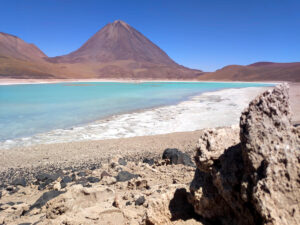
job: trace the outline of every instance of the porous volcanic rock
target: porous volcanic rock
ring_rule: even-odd
[[[193,204],[195,212],[210,221],[222,224],[272,224],[276,225],[283,224],[300,224],[300,146],[299,131],[292,126],[287,85],[280,85],[271,90],[265,92],[252,101],[242,114],[240,121],[240,136],[237,129],[224,128],[216,130],[205,130],[200,138],[195,158],[197,169],[190,187],[191,193],[189,201]]]

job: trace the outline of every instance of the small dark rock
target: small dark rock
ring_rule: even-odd
[[[33,223],[19,223],[21,224],[17,224],[20,225],[31,225]]]
[[[65,188],[67,185],[65,182],[61,181],[60,184],[61,188]]]
[[[76,176],[77,175],[73,174],[71,176],[72,181],[75,181],[76,180]]]
[[[12,186],[8,186],[7,185],[6,190],[10,192],[14,190],[14,187]]]
[[[0,200],[2,196],[2,192],[0,190]]]
[[[118,163],[123,166],[126,166],[127,164],[126,160],[123,158],[119,158]]]
[[[182,164],[187,166],[191,166],[193,167],[195,166],[191,159],[189,155],[180,151],[177,149],[173,149],[167,148],[163,153],[162,159],[168,159],[170,160],[170,164]]]
[[[130,172],[125,171],[121,171],[121,173],[120,171],[116,177],[116,179],[118,182],[122,182],[130,180],[134,178],[137,178],[138,176],[138,175],[130,173]]]
[[[79,172],[77,175],[80,177],[86,176],[86,173],[84,172]]]
[[[19,185],[24,187],[28,184],[27,183],[24,177],[20,178],[18,178],[12,181],[12,185],[18,186]]]
[[[129,201],[127,201],[126,204],[126,206],[132,205],[133,204]]]
[[[68,183],[72,182],[72,178],[68,176],[64,176],[62,179],[62,182],[67,183]]]
[[[39,173],[36,177],[38,184],[40,184],[39,188],[40,188],[42,189],[38,189],[40,190],[44,189],[47,185],[53,182],[58,179],[60,175],[58,173],[54,174],[42,173],[40,175]]]
[[[154,159],[150,158],[151,159],[147,158],[144,158],[143,161],[143,163],[149,164],[151,167],[154,163]]]
[[[110,165],[110,168],[114,169],[115,167],[116,169],[117,164],[114,162],[113,161]]]
[[[16,204],[13,202],[7,202],[6,204],[12,206]]]
[[[90,170],[96,170],[98,168],[96,166],[92,166],[91,165]]]
[[[100,181],[100,179],[95,177],[88,177],[87,180],[91,183],[96,183]]]
[[[145,197],[144,196],[140,196],[135,202],[135,205],[139,206],[144,204],[145,200]]]

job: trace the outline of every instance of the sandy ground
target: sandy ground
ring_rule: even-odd
[[[196,145],[200,131],[195,131],[193,132],[183,132],[160,135],[126,138],[91,141],[65,143],[61,143],[44,145],[38,145],[31,147],[11,149],[12,150],[0,150],[0,172],[8,168],[33,167],[46,167],[50,165],[55,165],[58,167],[68,167],[85,162],[96,163],[102,161],[106,161],[115,156],[140,157],[144,157],[151,156],[151,158],[160,156],[165,148],[177,148],[186,152],[193,151]]]
[[[125,82],[123,83],[132,82],[138,82],[136,83],[143,82],[222,82],[226,83],[226,82],[230,83],[234,82],[251,83],[270,83],[277,84],[281,82],[276,81],[266,82],[256,81],[251,82],[239,81],[209,81],[189,80],[154,80],[138,79],[140,80],[132,79],[127,79],[129,80],[123,79],[16,79],[4,78],[0,78],[0,85],[24,84],[36,84],[51,83],[72,82]]]

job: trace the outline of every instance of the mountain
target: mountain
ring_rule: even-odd
[[[46,59],[52,63],[79,64],[83,67],[89,67],[88,71],[93,73],[96,78],[108,77],[109,78],[131,78],[138,79],[142,78],[151,79],[194,79],[201,74],[202,71],[190,69],[177,64],[163,51],[138,31],[126,23],[118,20],[108,24],[100,30],[94,35],[84,44],[77,50],[66,55]]]
[[[144,62],[174,66],[177,65],[170,57],[157,46],[135,29],[123,21],[117,21],[108,24],[100,30],[93,36],[82,46],[77,50],[67,55],[53,58],[52,61],[57,62],[73,63],[96,62],[105,62],[123,60],[133,60],[139,62]]]
[[[225,66],[225,67],[214,72],[208,73],[204,73],[197,78],[200,80],[208,80],[231,81],[281,81],[300,82],[300,62],[290,63],[285,63],[263,62],[258,62],[246,66],[234,65]]]
[[[109,78],[113,79],[117,78],[126,79],[196,79],[203,71],[190,69],[180,65],[173,61],[166,53],[139,32],[123,21],[116,21],[106,25],[94,35],[82,46],[77,50],[66,55],[49,58],[34,45],[26,43],[19,38],[10,34],[1,33],[0,40],[0,77],[21,78],[74,78],[78,79],[83,78]]]
[[[42,51],[33,44],[29,44],[25,42],[21,39],[15,36],[1,32],[0,33],[0,56],[5,57],[10,57],[23,60],[32,61],[39,61],[43,60],[43,58],[47,57]]]

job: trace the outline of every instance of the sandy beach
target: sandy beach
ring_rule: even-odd
[[[200,81],[195,79],[193,80],[181,80],[163,79],[159,79],[155,80],[151,79],[121,79],[91,79],[22,79],[4,78],[0,78],[0,85],[31,84],[61,83],[64,82],[115,82],[126,83],[130,82],[134,82],[138,83],[143,82],[218,82],[227,83],[225,82],[232,83],[236,82],[239,83],[263,83],[278,84],[282,82],[276,81],[268,81],[264,82],[260,81],[255,81],[251,82],[251,81],[247,82],[243,81],[209,81],[211,80],[205,81]]]

